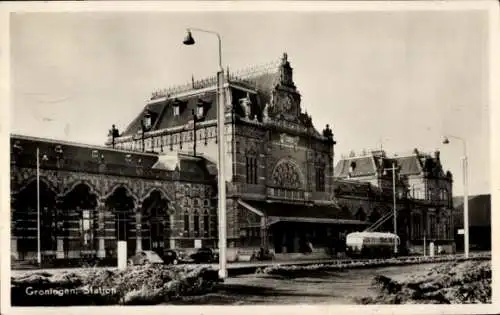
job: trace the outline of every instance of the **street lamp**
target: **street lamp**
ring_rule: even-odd
[[[40,215],[40,180],[40,151],[38,146],[36,149],[36,190],[37,198],[36,196],[37,204],[37,261],[39,266],[41,267],[42,260],[41,253],[41,238]],[[48,160],[47,155],[43,154],[42,158],[43,162]]]
[[[455,136],[449,135],[444,137],[443,144],[450,144],[449,138],[455,139],[461,141],[463,146],[462,166],[463,178],[463,190],[464,218],[464,252],[465,258],[469,258],[469,226],[468,203],[468,160],[466,146],[466,141],[462,138]]]
[[[219,277],[223,279],[227,277],[226,258],[226,208],[226,191],[224,153],[225,155],[225,139],[224,135],[225,129],[225,112],[224,93],[221,91],[224,83],[222,60],[221,37],[217,32],[195,28],[188,28],[186,36],[183,42],[186,45],[194,45],[195,41],[192,36],[192,31],[207,33],[217,36],[218,41],[219,63],[219,70],[217,74],[217,92],[216,103],[217,111],[218,155],[217,160],[218,158],[218,212],[219,226],[218,230],[219,246]]]

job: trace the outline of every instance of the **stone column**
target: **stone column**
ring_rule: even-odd
[[[65,213],[63,209],[63,201],[64,201],[62,196],[58,196],[56,199],[56,230],[57,228],[56,237],[56,259],[62,259],[66,258],[64,244],[64,237],[66,232],[65,230],[64,223],[66,219]]]
[[[57,236],[57,243],[56,258],[59,259],[63,259],[65,258],[64,249],[64,238],[61,236]]]
[[[19,259],[17,245],[17,237],[14,235],[18,232],[16,232],[16,224],[20,224],[14,220],[14,213],[19,210],[15,208],[17,194],[12,193],[11,196],[11,220],[10,224],[11,228],[11,256],[13,256],[16,260]]]
[[[136,252],[138,252],[142,250],[142,221],[142,214],[140,209],[139,208],[136,212]]]
[[[261,247],[265,250],[269,249],[268,248],[268,234],[267,221],[265,216],[261,217],[261,223],[260,221],[261,227]]]
[[[105,201],[103,200],[99,200],[98,203],[97,207],[98,215],[98,229],[97,233],[98,237],[98,244],[97,257],[100,258],[105,258],[106,254],[105,245],[105,210],[106,212],[105,205]]]
[[[282,253],[286,253],[288,252],[288,248],[287,243],[288,239],[286,238],[288,238],[286,229],[283,229],[282,240]]]
[[[17,238],[14,236],[12,236],[11,239],[11,256],[15,258],[13,259],[19,259],[17,248]]]
[[[173,214],[169,214],[170,218],[169,222],[170,224],[168,228],[170,229],[169,246],[171,249],[175,249],[176,247],[176,243],[174,238],[174,233],[177,232],[177,229],[175,229],[175,217]],[[175,236],[177,236],[176,234]]]

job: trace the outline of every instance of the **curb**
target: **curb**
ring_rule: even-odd
[[[401,265],[424,264],[428,264],[454,261],[459,262],[470,260],[487,260],[491,259],[491,253],[485,254],[480,254],[470,255],[468,259],[462,256],[464,255],[453,255],[428,257],[407,257],[387,259],[372,259],[360,260],[336,261],[321,263],[302,264],[290,265],[291,264],[284,265],[278,264],[261,268],[261,273],[266,274],[271,274],[278,273],[281,271],[288,272],[326,269],[333,270],[345,269],[366,268],[393,266]]]

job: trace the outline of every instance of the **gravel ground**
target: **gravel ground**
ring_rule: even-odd
[[[328,271],[291,279],[286,279],[265,275],[247,275],[229,278],[225,282],[217,292],[183,301],[182,304],[242,305],[258,304],[355,304],[354,297],[369,296],[375,297],[377,293],[372,288],[373,278],[377,275],[383,275],[389,277],[404,277],[409,274],[420,275],[426,274],[438,264],[422,264],[420,265],[398,266],[368,269],[362,269],[338,271]]]

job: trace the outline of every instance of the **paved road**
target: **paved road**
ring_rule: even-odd
[[[281,305],[286,304],[355,304],[355,298],[374,296],[376,291],[372,291],[371,283],[375,275],[381,274],[386,276],[399,278],[411,275],[426,273],[437,264],[425,264],[421,265],[411,265],[339,271],[322,271],[291,279],[283,279],[269,276],[245,275],[233,277],[226,279],[220,291],[203,296],[193,297],[182,302],[173,302],[178,304],[200,305],[204,304],[219,305],[240,305],[273,304]]]

